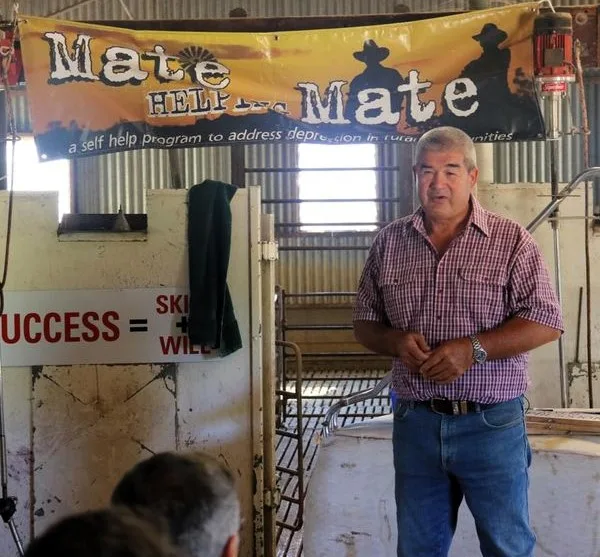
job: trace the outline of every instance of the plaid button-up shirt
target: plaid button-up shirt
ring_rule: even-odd
[[[422,209],[385,227],[377,236],[371,249],[359,283],[353,317],[354,321],[374,321],[402,331],[414,331],[423,334],[430,347],[434,348],[444,341],[476,334],[496,327],[509,318],[518,316],[562,331],[561,311],[539,248],[529,233],[519,224],[483,209],[475,199],[471,197],[472,209],[467,226],[440,257],[427,235],[424,225]],[[527,353],[508,358],[493,360],[471,366],[465,374],[450,384],[438,384],[409,369],[398,359],[393,359],[393,388],[401,399],[418,400],[437,398],[492,403],[511,399],[523,394],[527,387]]]

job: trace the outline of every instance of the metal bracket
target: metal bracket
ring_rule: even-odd
[[[272,491],[270,490],[264,490],[264,502],[265,506],[272,508],[278,509],[280,505],[281,501],[281,493],[279,488]]]
[[[278,260],[278,246],[277,242],[271,241],[263,241],[265,242],[260,242],[261,260],[274,261]]]

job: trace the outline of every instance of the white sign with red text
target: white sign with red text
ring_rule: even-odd
[[[187,333],[189,298],[187,291],[174,288],[153,289],[5,292],[5,308],[0,320],[1,365],[10,366],[137,363],[192,362],[215,358],[216,354],[209,349],[191,345]]]

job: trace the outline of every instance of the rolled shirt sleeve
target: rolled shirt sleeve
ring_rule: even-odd
[[[516,255],[510,275],[509,306],[511,316],[526,319],[564,332],[560,305],[549,276],[549,272],[538,247],[533,238],[529,238]]]

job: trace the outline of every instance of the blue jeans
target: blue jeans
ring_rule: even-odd
[[[528,468],[532,459],[525,428],[522,397],[488,407],[480,412],[456,416],[437,413],[426,406],[398,400],[394,413],[393,450],[395,471],[398,537],[397,557],[446,557],[456,528],[458,511],[463,495],[474,518],[483,557],[532,557],[536,539],[529,525],[528,510]]]

